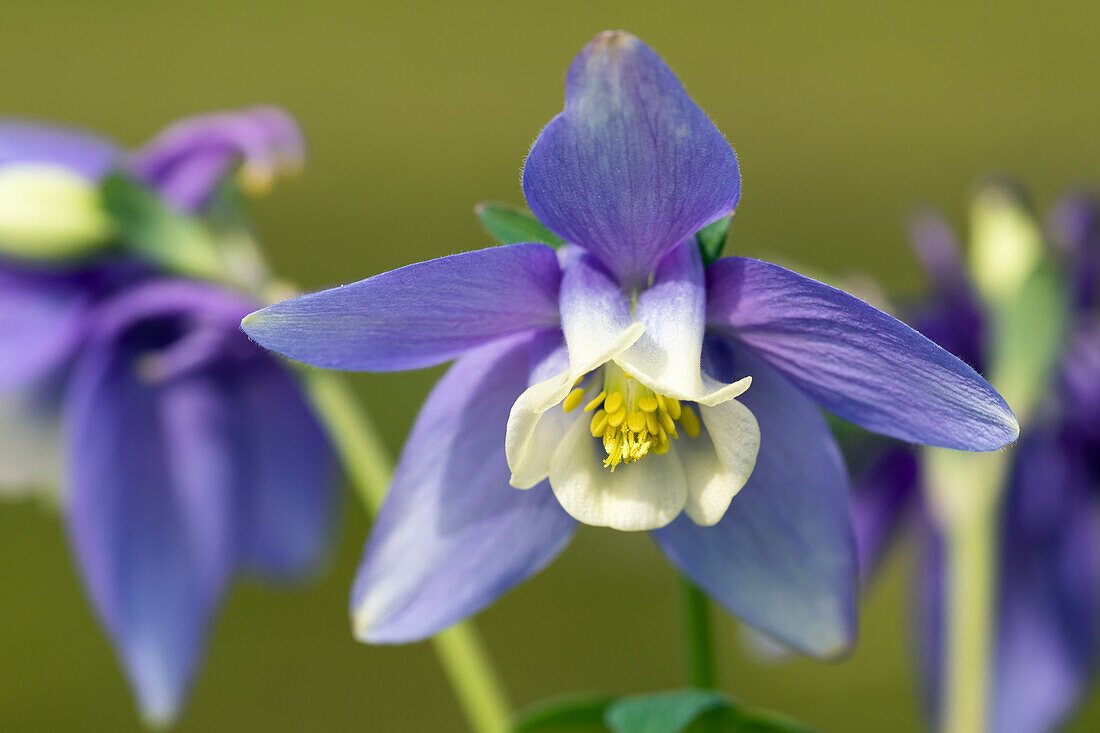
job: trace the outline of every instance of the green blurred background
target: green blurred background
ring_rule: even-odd
[[[659,50],[738,151],[744,189],[728,247],[738,253],[792,260],[820,272],[861,272],[877,278],[893,293],[913,292],[921,283],[903,237],[903,217],[914,202],[940,205],[959,223],[969,186],[987,171],[1012,171],[1029,183],[1043,207],[1069,183],[1096,182],[1100,175],[1096,43],[1100,6],[1094,2],[1022,5],[1003,4],[519,2],[58,2],[8,0],[0,16],[0,110],[80,123],[136,144],[168,121],[190,113],[267,101],[285,106],[301,119],[312,149],[304,177],[285,183],[254,210],[277,270],[308,288],[351,281],[398,265],[488,244],[471,213],[480,198],[522,202],[518,171],[540,126],[561,108],[563,74],[574,53],[599,30],[625,27]],[[242,584],[229,597],[180,731],[259,730],[459,731],[460,715],[428,646],[368,647],[352,642],[345,599],[367,526],[349,503],[331,565],[319,580],[295,592]],[[646,537],[585,528],[562,559],[477,619],[518,703],[573,689],[636,691],[681,685],[676,579]],[[77,582],[57,519],[34,504],[0,506],[0,730],[138,730],[129,695]],[[867,594],[860,649],[844,664],[762,662],[746,652],[735,623],[723,614],[718,623],[723,686],[748,702],[778,708],[831,732],[921,730],[909,630],[909,561],[902,551]],[[395,450],[439,369],[409,374],[357,376],[355,381]],[[1100,724],[1100,699],[1088,706],[1071,730],[1095,730]]]

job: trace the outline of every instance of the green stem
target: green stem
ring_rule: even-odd
[[[944,673],[941,679],[943,707],[941,726],[942,733],[983,733],[989,729],[988,709],[993,669],[993,635],[995,627],[995,595],[997,580],[996,551],[1001,495],[1008,467],[1008,453],[973,453],[927,448],[923,464],[929,501],[936,521],[944,537],[945,563],[944,635],[943,640]]]
[[[709,601],[705,595],[687,579],[681,578],[683,605],[684,637],[690,683],[694,687],[704,689],[715,688],[716,676],[711,622],[709,610]]]
[[[377,430],[364,411],[343,375],[328,371],[307,369],[302,371],[303,380],[315,408],[322,418],[356,492],[371,518],[378,512],[392,475],[392,462]],[[472,731],[476,733],[505,733],[509,727],[510,709],[502,684],[475,628],[468,622],[462,622],[432,638],[433,646]]]
[[[988,729],[987,711],[991,677],[992,650],[991,645],[994,580],[996,571],[994,557],[994,512],[983,512],[981,516],[971,517],[970,521],[956,525],[947,537],[947,622],[946,647],[949,651],[943,727],[944,733],[982,733]]]

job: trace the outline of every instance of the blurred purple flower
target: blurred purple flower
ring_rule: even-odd
[[[699,228],[732,212],[741,193],[738,163],[730,146],[651,48],[624,32],[607,32],[584,48],[567,72],[565,110],[546,125],[525,162],[522,186],[531,209],[548,228],[572,244],[557,252],[542,244],[517,244],[439,258],[266,308],[244,320],[245,331],[265,347],[320,367],[375,371],[404,370],[458,359],[430,395],[405,445],[389,494],[376,522],[351,596],[356,633],[367,642],[420,640],[477,611],[551,561],[569,542],[577,522],[653,532],[657,543],[676,566],[729,610],[802,651],[827,657],[845,651],[855,635],[855,562],[845,468],[818,405],[877,431],[914,441],[972,449],[994,449],[1016,438],[1017,422],[998,394],[970,368],[898,321],[847,294],[772,264],[737,256],[719,260],[705,269],[694,236]]]
[[[296,173],[303,163],[304,143],[296,122],[286,112],[274,107],[262,106],[235,112],[222,112],[186,118],[168,127],[130,157],[128,167],[142,180],[157,189],[164,198],[184,210],[192,211],[202,207],[228,172],[236,170],[240,184],[251,194],[266,192],[278,176]]]
[[[1077,305],[1068,346],[1060,364],[1060,378],[1032,424],[1026,426],[1015,451],[1000,519],[1000,542],[990,729],[1003,733],[1040,733],[1057,729],[1080,696],[1096,662],[1099,536],[1096,489],[1100,480],[1100,329],[1092,271],[1100,251],[1100,209],[1086,196],[1064,198],[1053,214],[1051,240],[1058,246],[1065,272],[1076,279],[1071,293]],[[945,605],[942,547],[945,540],[925,504],[920,465],[912,447],[861,437],[845,445],[856,469],[854,511],[863,577],[869,577],[900,528],[912,520],[924,541],[924,554],[917,587],[922,671],[933,718],[939,719],[944,657],[942,653]],[[918,328],[977,367],[984,363],[989,319],[962,264],[958,246],[947,224],[938,215],[927,213],[914,220],[912,242],[933,286],[932,298],[915,308]]]
[[[211,285],[159,276],[149,264],[113,251],[99,258],[47,265],[0,259],[0,441],[0,484],[41,483],[62,464],[61,503],[78,567],[99,617],[111,636],[146,718],[164,722],[176,716],[200,658],[210,620],[230,579],[241,571],[273,578],[297,576],[315,567],[326,547],[335,504],[331,450],[293,375],[239,332],[239,320],[258,305],[251,299]],[[208,199],[213,187],[280,136],[247,140],[242,119],[254,114],[256,128],[286,117],[267,109],[184,120],[134,159],[154,190],[188,207]],[[0,164],[53,164],[95,179],[128,164],[129,157],[101,138],[55,128],[0,122]],[[190,160],[202,159],[206,189],[182,182]],[[193,149],[177,140],[169,154],[164,140],[199,130]],[[217,176],[210,163],[219,125],[224,124]]]

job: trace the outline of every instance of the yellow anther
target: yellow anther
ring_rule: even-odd
[[[606,396],[606,391],[601,391],[597,396],[585,406],[584,411],[586,412],[590,412],[596,409],[604,400]]]
[[[670,440],[668,435],[662,427],[658,433],[656,443],[653,449],[654,453],[658,455],[663,455],[667,453],[670,447]]]
[[[613,427],[618,427],[623,424],[623,423],[626,418],[626,410],[621,408],[613,412],[608,409],[608,424]]]
[[[680,403],[677,399],[669,397],[665,397],[666,409],[673,420],[677,420],[680,419],[682,412],[682,408]]]
[[[671,433],[675,431],[675,422],[667,411],[662,410],[658,414],[658,418],[661,425],[667,432]]]
[[[680,421],[683,426],[685,431],[691,439],[697,438],[700,433],[700,425],[699,420],[693,409],[689,408],[684,408],[680,417]]]
[[[590,429],[593,436],[601,440],[607,456],[603,465],[613,471],[619,464],[636,462],[650,453],[662,455],[671,451],[671,441],[679,438],[678,427],[692,438],[700,435],[702,428],[698,414],[693,407],[685,407],[677,399],[656,393],[650,388],[615,365],[608,365],[603,374],[604,390],[585,406],[585,412],[596,411],[590,422]],[[565,406],[571,411],[581,402],[570,394]]]
[[[569,412],[575,409],[581,402],[584,396],[584,390],[578,387],[572,390],[565,399],[563,403],[563,408],[565,412]]]

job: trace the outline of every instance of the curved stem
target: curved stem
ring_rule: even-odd
[[[377,513],[392,476],[393,464],[376,429],[341,373],[306,368],[302,373],[304,383],[317,412],[322,418],[356,492],[371,518]],[[508,730],[509,706],[502,684],[475,628],[470,622],[462,622],[432,638],[433,646],[472,731],[476,733],[504,733]]]
[[[713,639],[708,598],[687,579],[681,578],[683,605],[684,639],[690,684],[694,687],[705,689],[715,688],[716,676],[713,646]]]

